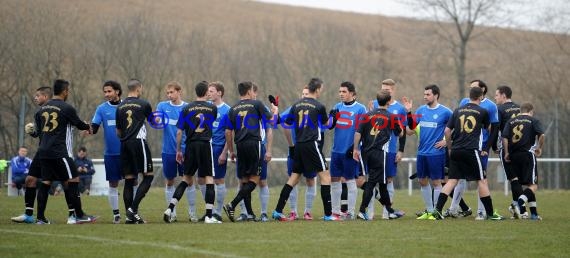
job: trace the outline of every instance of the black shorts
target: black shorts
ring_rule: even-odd
[[[74,178],[78,176],[77,168],[73,159],[68,157],[63,158],[49,159],[41,159],[40,163],[41,165],[41,178],[45,181],[60,181],[64,182],[70,179]]]
[[[387,157],[387,153],[383,151],[379,150],[371,150],[363,155],[366,166],[368,169],[368,181],[375,183],[381,183],[386,184],[385,174],[386,168],[385,166]]]
[[[513,170],[512,167],[512,162],[506,162],[504,161],[504,157],[505,153],[503,149],[501,149],[499,154],[499,158],[504,170],[506,177],[509,181],[518,176],[516,174]]]
[[[510,154],[511,165],[512,171],[514,171],[515,175],[518,179],[521,185],[525,185],[538,184],[537,165],[536,157],[534,153],[528,152],[517,152]]]
[[[213,167],[213,151],[211,143],[207,141],[193,141],[186,145],[184,161],[184,175],[194,176],[197,170],[199,177],[214,176]]]
[[[262,161],[263,157],[261,155],[261,141],[244,141],[236,144],[237,158],[237,175],[240,179],[245,177],[254,176],[261,176]]]
[[[293,173],[301,173],[304,171],[312,171],[319,172],[324,171],[328,169],[326,161],[318,145],[318,141],[314,141],[310,142],[301,142],[295,144],[295,148],[293,160]]]
[[[37,178],[42,178],[42,173],[41,162],[38,154],[36,154],[33,158],[32,162],[29,168],[28,176],[31,176]]]
[[[451,150],[450,166],[449,171],[449,179],[466,179],[467,181],[471,181],[484,180],[486,177],[485,172],[482,167],[481,158],[478,150]]]
[[[138,173],[147,173],[153,171],[153,167],[151,154],[148,146],[146,140],[140,139],[134,139],[121,142],[121,160],[122,172],[123,176],[130,175],[138,175]]]

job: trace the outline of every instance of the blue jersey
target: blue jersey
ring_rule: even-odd
[[[429,156],[445,154],[445,148],[436,149],[435,146],[436,142],[441,141],[444,137],[444,132],[447,124],[453,113],[450,109],[440,104],[439,104],[434,108],[430,108],[429,106],[425,105],[420,106],[416,111],[416,122],[420,128],[418,154],[419,155]]]
[[[356,129],[356,119],[362,119],[361,117],[367,113],[366,107],[359,102],[355,102],[350,105],[347,105],[342,102],[338,102],[332,109],[339,109],[338,118],[334,131],[334,138],[332,147],[331,152],[336,153],[346,153],[349,148],[353,145],[354,136]]]
[[[295,130],[286,126],[285,126],[284,130],[288,130],[290,129],[292,140],[292,141],[293,146],[296,142],[296,139]],[[288,116],[291,109],[291,106],[289,106],[286,110],[281,113],[280,116],[282,121],[285,121],[286,117]]]
[[[225,139],[225,133],[226,127],[223,122],[225,117],[227,117],[229,111],[231,107],[227,104],[223,103],[217,106],[217,115],[216,119],[213,123],[213,127],[212,142],[213,145],[225,145],[226,140]]]
[[[176,135],[178,130],[177,125],[180,114],[183,108],[187,103],[183,101],[180,105],[174,105],[169,101],[163,101],[158,104],[156,111],[164,115],[166,121],[158,123],[164,123],[163,134],[163,142],[162,153],[167,154],[176,154]],[[185,149],[185,140],[186,136],[183,134],[181,146],[183,153]]]
[[[92,119],[91,124],[102,125],[104,132],[104,140],[105,144],[104,151],[104,155],[120,155],[120,148],[121,144],[119,139],[116,133],[116,113],[117,105],[113,105],[109,102],[105,102],[98,106]]]
[[[391,115],[393,117],[390,117],[390,122],[394,119],[400,121],[404,127],[407,126],[407,113],[405,107],[397,101],[394,101],[393,103],[389,105],[387,110]],[[390,138],[388,150],[389,153],[397,153],[398,149],[398,145],[397,147],[399,137],[396,136],[392,134],[391,133]],[[373,102],[374,108],[378,108],[378,102],[379,101],[375,100]],[[391,122],[390,125],[392,124]]]
[[[496,104],[490,100],[486,98],[484,98],[479,105],[487,111],[489,115],[490,123],[491,124],[495,123],[499,123],[498,110]],[[488,140],[489,134],[488,128],[484,128],[483,131],[483,146],[485,146],[486,145]],[[470,98],[465,98],[460,101],[459,107],[460,107],[470,102]]]

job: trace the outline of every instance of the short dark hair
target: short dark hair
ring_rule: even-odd
[[[45,95],[49,98],[51,98],[53,96],[53,92],[51,87],[45,86],[41,86],[41,87],[36,90],[36,91],[42,93],[40,94]]]
[[[483,93],[483,89],[479,87],[471,87],[470,90],[469,94],[470,100],[478,100],[481,96],[485,95]]]
[[[53,93],[54,95],[58,95],[62,94],[65,90],[67,90],[70,84],[68,81],[62,79],[58,79],[54,81],[53,89]]]
[[[142,86],[142,83],[137,79],[130,79],[127,84],[127,85],[129,92],[133,92],[134,91],[138,88]]]
[[[356,90],[355,86],[352,82],[348,81],[346,81],[341,83],[341,87],[343,87],[347,88],[348,91],[356,94]]]
[[[379,106],[385,106],[390,100],[391,102],[391,96],[389,93],[389,92],[383,90],[379,92],[376,97]]]
[[[218,91],[221,92],[221,96],[223,97],[225,92],[225,89],[223,83],[220,81],[214,81],[216,82],[212,82],[207,86],[211,87],[215,87],[217,92]]]
[[[316,90],[321,88],[324,82],[321,79],[317,78],[312,78],[308,84],[308,86],[307,84],[310,93],[312,93],[316,92]]]
[[[497,88],[500,94],[504,94],[509,100],[512,96],[512,91],[510,87],[505,85],[502,85]]]
[[[520,108],[520,112],[523,113],[527,113],[534,110],[534,106],[529,102],[524,102],[526,103],[521,104]]]
[[[117,82],[112,80],[107,80],[109,81],[105,81],[103,85],[103,88],[107,86],[112,87],[112,89],[119,92],[118,94],[119,98],[122,94],[122,88],[120,84],[120,83]]]
[[[208,82],[206,81],[201,81],[195,85],[195,90],[197,97],[203,97],[207,94],[208,90]]]
[[[78,150],[80,152],[87,152],[87,150],[85,146],[80,146]]]
[[[440,90],[438,86],[434,84],[430,84],[432,85],[428,85],[424,87],[424,90],[431,90],[431,91],[433,95],[437,95],[437,99],[439,99],[440,95]]]
[[[478,82],[479,87],[482,88],[483,88],[483,96],[484,94],[485,96],[488,91],[488,87],[484,81],[477,79],[475,80],[473,80],[469,83],[471,84],[475,82]]]
[[[253,87],[254,83],[250,81],[243,81],[245,82],[240,82],[238,85],[238,92],[240,95],[241,96],[245,96],[249,90],[251,90]]]

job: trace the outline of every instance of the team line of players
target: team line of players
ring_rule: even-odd
[[[271,217],[280,221],[297,219],[296,186],[302,174],[308,183],[303,219],[312,220],[312,203],[316,195],[315,178],[319,175],[325,220],[361,219],[373,220],[374,195],[383,206],[382,219],[394,219],[403,216],[403,212],[392,208],[394,197],[393,177],[404,150],[406,134],[418,134],[417,172],[426,209],[417,219],[441,219],[445,216],[468,216],[472,211],[461,198],[467,181],[477,181],[480,200],[476,219],[503,219],[494,211],[486,180],[486,164],[490,147],[498,152],[512,187],[513,201],[510,208],[515,218],[529,217],[525,206],[528,201],[532,219],[538,219],[535,193],[537,189],[536,156],[540,156],[545,134],[538,120],[533,118],[533,106],[528,102],[519,107],[510,100],[512,92],[508,86],[499,86],[494,97],[499,107],[485,97],[487,86],[480,79],[471,82],[470,97],[463,100],[454,112],[439,103],[440,90],[435,84],[424,88],[424,104],[412,114],[413,102],[404,96],[401,103],[395,100],[396,83],[391,78],[381,82],[376,100],[369,102],[367,108],[356,100],[356,87],[351,82],[343,82],[339,88],[340,101],[327,114],[326,109],[317,99],[325,86],[321,79],[314,78],[305,86],[301,99],[279,115],[276,100],[272,98],[270,108],[257,99],[257,84],[242,81],[238,86],[240,101],[232,107],[223,102],[224,87],[221,82],[200,82],[195,86],[196,100],[188,103],[181,100],[182,85],[172,81],[165,86],[168,101],[160,102],[155,110],[163,116],[155,116],[149,103],[141,99],[142,85],[137,79],[128,81],[128,98],[121,100],[122,86],[114,81],[106,81],[102,88],[107,101],[98,106],[90,126],[79,120],[74,109],[65,102],[69,89],[69,82],[57,80],[53,88],[54,98],[48,102],[51,93],[48,87],[39,88],[34,98],[41,107],[36,116],[35,124],[27,125],[25,131],[40,139],[40,147],[26,184],[32,188],[25,195],[26,213],[11,220],[18,222],[32,223],[35,190],[32,186],[38,178],[44,178],[38,190],[38,224],[49,223],[44,214],[47,197],[43,192],[52,180],[66,181],[66,199],[69,209],[68,224],[92,222],[97,218],[83,214],[75,183],[76,172],[67,158],[71,156],[71,125],[94,134],[104,127],[106,176],[109,183],[109,202],[113,212],[113,223],[121,223],[117,184],[124,178],[123,199],[126,211],[126,223],[145,223],[138,213],[138,207],[150,187],[154,176],[150,151],[146,142],[145,121],[152,117],[151,124],[163,124],[163,146],[162,151],[163,173],[166,180],[165,196],[168,207],[163,214],[165,223],[177,221],[176,206],[185,193],[188,201],[190,221],[198,222],[193,176],[198,172],[198,184],[206,205],[206,213],[201,219],[208,223],[222,223],[222,208],[231,221],[256,220],[251,204],[251,192],[260,186],[261,215],[258,221],[268,221],[269,190],[267,184],[267,164],[271,159],[273,128],[282,122],[289,145],[288,167],[289,179],[283,188]],[[228,156],[233,163],[237,159],[237,175],[240,180],[240,187],[233,201],[224,205],[227,190],[224,183]],[[335,131],[331,155],[330,173],[322,152],[325,127]],[[358,211],[355,211],[358,186],[364,190],[363,199]],[[289,218],[282,213],[288,199],[292,205]],[[443,207],[449,195],[453,196],[451,207],[443,213]],[[449,168],[448,182],[442,187],[447,161]],[[61,149],[59,154],[47,154],[47,149]],[[183,176],[180,184],[174,188],[176,176]],[[235,219],[235,208],[241,205],[241,214]],[[210,123],[204,123],[206,117],[217,117]],[[142,182],[138,183],[138,173],[143,173]],[[221,122],[228,117],[229,123]],[[359,121],[366,116],[366,122]]]

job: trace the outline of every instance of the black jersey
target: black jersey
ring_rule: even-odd
[[[35,122],[41,138],[38,152],[41,159],[55,159],[67,157],[73,157],[73,141],[72,126],[74,126],[81,130],[89,130],[89,124],[85,123],[78,117],[77,112],[73,107],[64,101],[59,99],[52,99],[39,109],[35,116]]]
[[[452,135],[452,150],[456,150],[460,149],[467,150],[482,150],[483,137],[482,130],[488,128],[490,124],[490,120],[488,112],[483,108],[476,104],[472,103],[469,103],[459,108],[455,109],[451,118],[448,122],[447,127],[453,130]]]
[[[502,137],[508,139],[509,153],[521,152],[528,151],[532,151],[536,142],[536,136],[544,134],[544,131],[540,121],[531,116],[525,115],[518,115],[507,122],[504,129],[503,128]]]
[[[247,140],[260,141],[263,139],[261,134],[265,132],[265,122],[272,120],[272,115],[259,100],[243,99],[233,106],[228,113],[230,123],[230,126],[226,128],[234,130],[234,140],[236,144]]]
[[[520,112],[520,105],[516,104],[513,102],[507,102],[505,103],[497,106],[498,110],[499,121],[498,136],[497,146],[501,149],[502,149],[502,139],[501,134],[504,128],[506,123],[512,118],[516,117]]]
[[[125,141],[135,139],[146,139],[147,131],[146,133],[145,121],[149,118],[152,113],[151,105],[146,101],[136,97],[127,97],[117,106],[116,115],[116,128],[120,130],[121,135],[119,135],[120,141]]]
[[[296,143],[302,142],[321,141],[321,133],[322,127],[326,126],[328,119],[328,115],[325,106],[313,98],[303,98],[293,105],[291,107],[289,114],[285,120],[285,124],[292,125],[295,131]]]
[[[385,109],[376,108],[366,114],[370,121],[359,125],[357,132],[361,134],[362,145],[361,148],[364,153],[373,150],[378,150],[388,152],[389,143],[391,136],[397,137],[402,130],[398,123],[391,123],[390,118],[391,114]]]
[[[177,128],[183,130],[186,136],[186,146],[192,141],[210,141],[212,138],[212,125],[217,116],[217,107],[214,105],[206,101],[195,101],[184,106],[180,114],[177,124]]]

